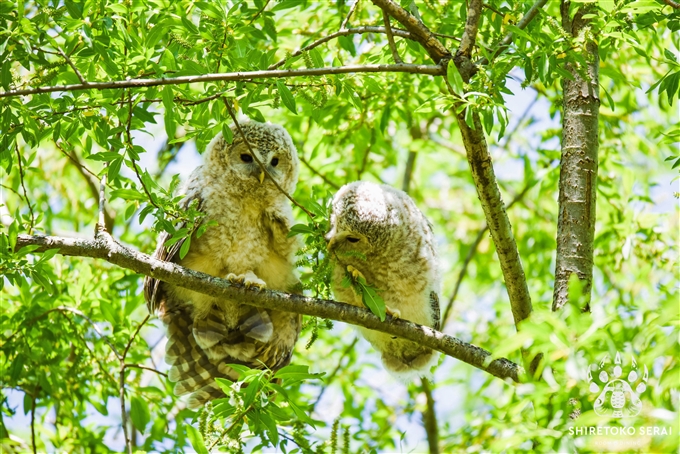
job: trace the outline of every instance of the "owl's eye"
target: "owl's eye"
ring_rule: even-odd
[[[250,163],[253,161],[253,157],[251,155],[247,154],[241,154],[240,157],[242,161],[246,163]]]
[[[356,243],[360,240],[357,238],[351,237],[347,237],[346,240],[352,243]]]
[[[271,165],[274,167],[276,167],[278,165],[279,161],[279,159],[277,158],[273,158],[271,161]]]

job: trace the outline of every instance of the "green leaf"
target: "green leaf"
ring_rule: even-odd
[[[292,112],[297,115],[296,105],[295,100],[292,94],[282,81],[277,80],[276,85],[282,101],[284,105]]]
[[[179,255],[181,260],[185,257],[188,252],[190,248],[191,239],[191,235],[190,235],[188,236],[187,236],[180,248]]]
[[[145,430],[146,426],[150,420],[150,414],[148,406],[149,404],[137,396],[133,396],[131,399],[130,415],[133,425],[138,430],[143,434]]]
[[[197,454],[209,454],[207,449],[203,438],[199,430],[188,424],[185,424],[186,432],[190,442]]]
[[[287,236],[292,237],[301,234],[313,234],[315,233],[314,229],[304,224],[297,224],[292,226]]]
[[[126,189],[116,189],[111,191],[110,195],[112,200],[117,199],[115,198],[120,198],[124,200],[137,200],[142,201],[146,200],[146,196],[142,193],[134,189]]]
[[[379,296],[376,289],[366,284],[365,278],[359,277],[357,283],[360,288],[362,295],[362,301],[373,314],[379,317],[381,321],[385,321],[386,312],[385,303],[382,297]]]
[[[464,83],[462,77],[459,72],[453,61],[454,60],[449,60],[447,68],[447,78],[452,87],[454,91],[457,95],[462,96],[464,92]]]

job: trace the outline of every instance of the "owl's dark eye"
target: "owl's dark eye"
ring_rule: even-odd
[[[247,154],[241,154],[240,157],[242,161],[246,163],[250,163],[253,161],[253,157],[251,155]]]
[[[346,240],[352,243],[356,243],[360,240],[357,238],[351,237],[347,237]]]
[[[273,158],[271,161],[271,165],[274,167],[276,167],[278,165],[279,161],[279,159],[277,158]]]

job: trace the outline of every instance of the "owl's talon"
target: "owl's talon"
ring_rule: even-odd
[[[363,278],[365,281],[365,276],[357,269],[351,265],[348,265],[347,267],[347,271],[351,274],[354,279]]]
[[[266,283],[262,280],[257,277],[251,270],[246,273],[241,275],[236,275],[232,273],[226,276],[226,279],[230,281],[233,284],[239,285],[243,285],[246,289],[250,289],[258,291],[266,287]]]
[[[391,308],[388,306],[386,306],[386,313],[387,315],[391,315],[392,317],[397,319],[401,318],[401,315],[400,310]]]

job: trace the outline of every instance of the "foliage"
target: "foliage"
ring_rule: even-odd
[[[418,452],[427,449],[419,415],[428,408],[420,383],[399,384],[384,372],[375,352],[346,325],[308,317],[290,367],[277,372],[242,370],[239,383],[221,382],[228,396],[197,412],[187,410],[164,376],[164,340],[159,320],[147,317],[141,293],[142,276],[100,261],[13,249],[18,234],[33,233],[90,237],[96,227],[100,177],[106,175],[107,209],[113,220],[112,233],[117,240],[151,254],[158,232],[169,231],[178,242],[201,224],[199,206],[183,207],[175,189],[196,164],[209,141],[231,123],[225,100],[250,119],[285,124],[297,145],[303,165],[295,199],[315,216],[311,219],[296,207],[296,232],[305,238],[298,262],[304,294],[330,299],[330,263],[325,251],[329,197],[342,185],[360,178],[400,186],[410,180],[410,194],[433,224],[441,259],[443,308],[453,293],[461,269],[467,269],[444,331],[519,363],[521,348],[544,355],[540,379],[513,386],[447,356],[438,367],[433,383],[441,451],[597,451],[602,439],[572,436],[569,428],[620,423],[596,417],[585,371],[605,354],[633,356],[650,371],[641,414],[626,422],[633,427],[678,426],[677,202],[669,185],[677,175],[680,12],[660,1],[624,0],[598,1],[592,29],[575,39],[562,30],[558,2],[549,2],[525,30],[516,26],[531,5],[518,1],[488,0],[472,58],[489,60],[466,85],[452,65],[445,77],[386,72],[338,74],[67,91],[0,98],[0,166],[3,170],[0,242],[0,269],[2,273],[0,437],[3,451],[93,452],[124,449],[120,397],[123,390],[133,449],[158,452],[203,452],[213,445],[246,452],[266,448],[288,452]],[[0,83],[4,90],[107,81],[129,81],[264,70],[282,60],[279,70],[393,63],[385,33],[356,33],[340,36],[297,55],[295,51],[337,31],[350,10],[351,2],[273,1],[63,0],[0,3]],[[580,52],[592,38],[598,41],[600,61],[600,153],[592,315],[577,312],[578,302],[551,314],[560,151],[561,79],[570,76],[565,65],[584,63]],[[467,107],[479,111],[524,267],[535,313],[516,333],[493,243],[484,231],[485,221],[462,149],[447,81]],[[399,2],[417,15],[454,53],[465,25],[466,0]],[[360,0],[347,27],[383,26],[380,8]],[[395,36],[396,50],[406,63],[432,65],[419,43]],[[637,451],[677,451],[677,436],[635,437]],[[514,44],[494,58],[500,40],[513,31]]]

